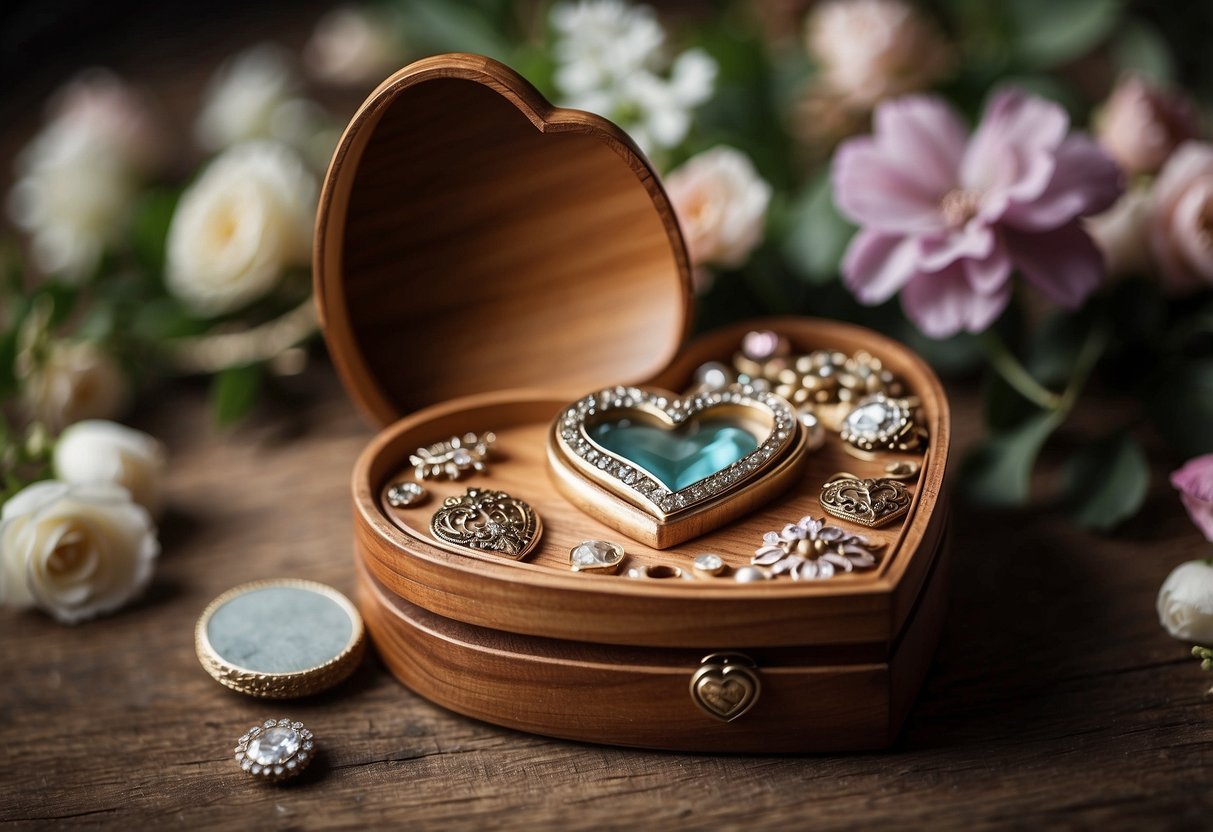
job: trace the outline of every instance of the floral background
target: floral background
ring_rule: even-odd
[[[962,461],[965,497],[994,505],[1033,504],[1066,512],[1078,526],[1109,534],[1141,508],[1149,483],[1147,452],[1180,469],[1172,480],[1202,533],[1213,536],[1213,386],[1213,148],[1209,114],[1213,61],[1199,34],[1213,29],[1213,11],[1196,6],[1105,0],[974,2],[967,0],[834,0],[642,5],[621,0],[394,2],[341,5],[319,13],[302,49],[269,38],[222,58],[199,96],[171,102],[104,67],[79,67],[65,75],[11,164],[3,202],[8,226],[0,259],[0,381],[4,512],[0,527],[0,600],[74,621],[115,608],[146,585],[157,550],[154,520],[166,460],[155,439],[115,424],[176,376],[206,380],[217,423],[234,423],[320,354],[310,296],[310,250],[317,189],[340,130],[361,99],[391,71],[429,53],[458,50],[489,54],[514,66],[557,103],[602,113],[626,129],[662,173],[694,261],[699,328],[754,314],[810,314],[856,321],[904,339],[950,378],[982,388],[987,435]],[[1158,602],[1164,625],[1181,638],[1213,641],[1213,567],[1199,563],[1170,578]],[[1104,420],[1073,422],[1084,396],[1115,403]]]

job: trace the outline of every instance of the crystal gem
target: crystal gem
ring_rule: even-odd
[[[593,570],[612,570],[620,565],[624,556],[624,549],[617,544],[608,541],[590,540],[579,543],[570,551],[570,566],[574,571]]]
[[[270,766],[280,764],[295,754],[300,748],[301,738],[297,730],[287,726],[278,726],[270,729],[251,741],[248,747],[248,755],[262,766]]]
[[[719,362],[712,361],[703,364],[695,371],[695,389],[702,391],[716,391],[725,387],[733,381],[733,373],[728,367]]]
[[[768,330],[758,330],[747,333],[743,338],[741,346],[744,355],[754,361],[765,361],[777,356],[786,355],[789,349],[787,340],[775,332]]]
[[[763,570],[752,566],[738,568],[734,574],[735,581],[742,583],[759,582],[767,580],[770,578],[769,574]]]
[[[897,429],[901,416],[901,409],[892,402],[885,400],[867,402],[856,408],[847,415],[845,423],[852,433],[859,434],[878,435],[891,432]]]
[[[416,482],[400,482],[392,486],[387,493],[388,503],[393,507],[407,507],[421,502],[428,494],[425,488]]]
[[[696,571],[711,576],[719,574],[724,569],[724,561],[719,555],[711,553],[705,553],[696,556],[693,561],[693,566]]]

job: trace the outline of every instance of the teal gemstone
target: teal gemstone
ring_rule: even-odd
[[[678,491],[719,471],[740,460],[758,447],[758,439],[749,431],[723,421],[708,421],[696,422],[671,430],[628,419],[598,423],[587,430],[593,441],[613,454],[649,472],[672,491]]]

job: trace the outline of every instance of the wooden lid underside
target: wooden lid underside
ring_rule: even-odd
[[[651,168],[622,132],[598,116],[550,107],[524,80],[498,63],[471,56],[442,56],[413,64],[384,83],[361,108],[342,138],[327,176],[318,216],[315,267],[317,297],[332,357],[352,397],[372,419],[384,425],[420,407],[464,395],[531,386],[576,393],[596,386],[647,379],[671,362],[686,335],[690,302],[686,255],[673,212]]]

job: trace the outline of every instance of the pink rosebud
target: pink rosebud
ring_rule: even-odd
[[[1181,492],[1181,499],[1192,521],[1206,537],[1209,541],[1213,543],[1213,454],[1208,454],[1190,460],[1171,475],[1171,484]]]
[[[1116,86],[1096,121],[1097,139],[1101,145],[1129,175],[1156,173],[1179,144],[1198,135],[1199,126],[1195,107],[1191,101],[1180,93],[1152,86],[1138,76],[1126,76]]]
[[[1153,192],[1152,213],[1149,234],[1151,249],[1160,268],[1163,287],[1174,294],[1182,294],[1213,284],[1213,160],[1213,145],[1202,142],[1189,141],[1180,146],[1169,159],[1156,181]]]

